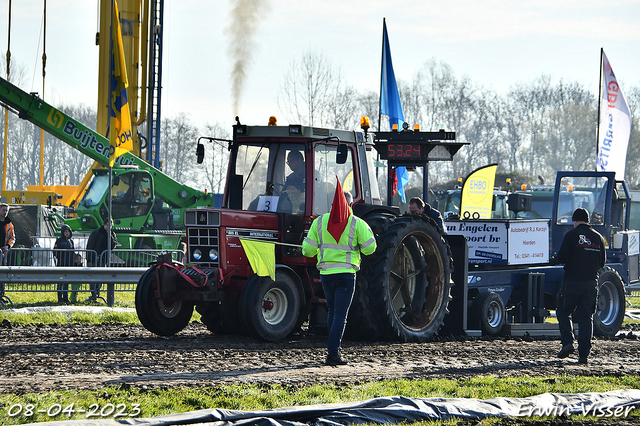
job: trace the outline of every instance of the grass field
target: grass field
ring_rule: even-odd
[[[452,380],[402,380],[371,382],[347,386],[332,384],[320,384],[298,387],[240,384],[226,386],[160,390],[109,388],[94,392],[82,391],[55,391],[42,394],[0,394],[0,424],[8,425],[57,420],[86,419],[87,413],[70,415],[70,406],[75,410],[83,408],[88,409],[93,404],[97,419],[114,418],[114,414],[109,412],[137,413],[136,417],[145,418],[212,408],[250,411],[317,404],[350,402],[388,396],[402,396],[414,398],[429,398],[433,397],[490,399],[496,397],[526,397],[548,392],[563,393],[601,392],[623,389],[631,389],[640,387],[640,378],[636,376],[609,378],[564,376],[540,378],[524,377],[501,379],[492,377]],[[444,424],[457,425],[459,420],[452,420],[448,422],[424,423],[419,424]],[[484,419],[479,425],[491,425],[496,419]],[[629,414],[635,417],[636,409]]]
[[[100,391],[55,391],[39,394],[0,394],[0,424],[11,425],[55,420],[86,419],[88,414],[76,414],[69,416],[70,407],[90,409],[100,407],[94,419],[114,418],[114,413],[124,410],[128,413],[137,413],[136,417],[153,417],[208,408],[219,408],[250,411],[293,406],[356,401],[385,396],[468,398],[486,399],[496,397],[526,397],[548,392],[563,393],[602,392],[620,389],[639,389],[640,377],[631,375],[620,377],[579,377],[573,376],[500,378],[488,377],[454,380],[403,380],[371,382],[347,386],[332,384],[320,384],[298,387],[240,384],[216,387],[173,389],[158,389],[106,388]],[[13,323],[63,323],[115,321],[125,323],[138,323],[136,312],[113,312],[94,314],[84,312],[19,314],[4,313],[0,309],[0,319],[7,319]],[[32,306],[58,306],[56,293],[47,292],[29,293],[7,292],[17,308]],[[115,307],[133,308],[135,303],[135,292],[115,292]],[[458,420],[418,423],[426,425],[438,424],[456,425]],[[75,306],[106,306],[102,303],[80,301]],[[500,420],[488,418],[480,421],[479,425],[492,425]],[[629,298],[629,306],[633,308],[640,306],[639,298]],[[113,409],[113,413],[102,416]],[[575,421],[586,420],[581,417]]]

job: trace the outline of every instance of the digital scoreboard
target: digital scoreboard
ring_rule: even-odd
[[[374,146],[379,153],[381,159],[403,164],[422,164],[429,161],[451,161],[454,154],[458,151],[460,147],[469,143],[455,141],[455,132],[447,132],[443,131],[435,132],[405,131],[400,132],[396,131],[390,132],[377,132],[375,135],[375,142]]]
[[[420,144],[404,143],[389,143],[387,146],[387,159],[397,159],[399,160],[404,159],[415,160],[419,160],[423,159],[423,153],[426,152],[425,147]]]

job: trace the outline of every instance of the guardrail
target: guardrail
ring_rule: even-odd
[[[106,305],[113,306],[115,298],[115,291],[134,291],[140,277],[157,258],[161,254],[171,253],[173,259],[180,262],[184,260],[184,253],[179,250],[152,250],[118,249],[111,251],[111,262],[106,262],[106,251],[99,258],[93,250],[54,250],[50,248],[36,247],[32,248],[11,248],[4,257],[0,269],[0,306],[14,305],[5,292],[57,292],[59,301],[66,300],[68,294],[78,294],[78,292],[91,292],[96,294],[102,284],[106,284],[107,292]],[[82,259],[82,265],[87,265],[87,259],[100,259],[98,264],[110,266],[102,267],[72,266],[56,266],[55,252],[61,252],[63,260],[65,252],[72,252],[72,259],[77,253]]]
[[[113,268],[109,267],[49,267],[27,266],[0,266],[0,304],[4,305],[13,302],[4,294],[7,289],[12,292],[27,291],[51,291],[60,292],[58,288],[53,288],[52,284],[86,284],[90,285],[107,284],[107,305],[113,306],[115,298],[115,284],[131,285],[131,290],[120,290],[124,291],[134,291],[137,283],[142,275],[149,268],[141,267],[132,268],[128,267]],[[44,288],[45,284],[51,288]],[[27,289],[27,285],[33,286]],[[79,289],[73,291],[83,291]]]

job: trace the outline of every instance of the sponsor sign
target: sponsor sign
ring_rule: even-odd
[[[469,249],[469,264],[475,264],[512,265],[549,263],[549,220],[524,220],[520,221],[492,220],[490,221],[446,221],[445,226],[448,234],[465,236]]]

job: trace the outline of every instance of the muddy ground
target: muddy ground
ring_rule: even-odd
[[[383,379],[419,379],[442,378],[455,379],[489,375],[499,377],[508,377],[525,375],[542,376],[567,374],[589,376],[615,376],[640,374],[639,339],[629,326],[614,339],[595,338],[588,366],[579,365],[575,356],[560,361],[555,356],[560,346],[559,340],[510,338],[438,338],[432,342],[420,344],[344,342],[343,353],[350,365],[335,367],[325,366],[325,337],[303,333],[277,344],[263,343],[248,337],[217,336],[209,333],[204,325],[194,322],[178,335],[168,338],[157,337],[139,325],[108,323],[98,324],[44,325],[15,325],[5,322],[0,324],[0,393],[17,392],[41,392],[49,390],[98,389],[106,385],[152,388],[164,388],[194,386],[212,386],[236,382],[244,382],[301,386],[318,382],[331,382],[346,384]]]

